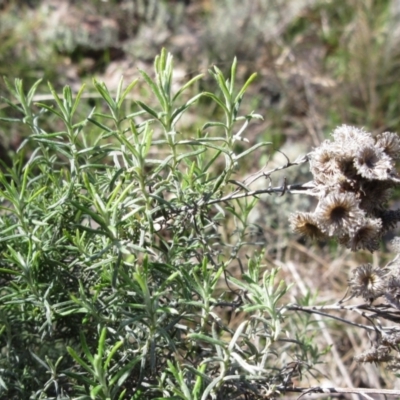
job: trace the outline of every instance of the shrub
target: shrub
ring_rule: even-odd
[[[240,103],[253,75],[239,91],[235,91],[235,61],[228,81],[216,67],[211,72],[222,93],[201,93],[185,100],[186,90],[201,77],[196,76],[173,94],[172,89],[172,56],[164,52],[155,59],[155,79],[142,71],[143,78],[159,102],[157,109],[137,100],[131,113],[124,114],[123,102],[137,82],[124,87],[122,80],[114,99],[102,82],[93,82],[108,110],[94,109],[84,120],[77,120],[75,114],[81,103],[82,88],[74,98],[68,86],[60,97],[49,84],[54,103],[34,103],[37,82],[25,95],[20,79],[7,85],[15,100],[5,100],[22,117],[4,120],[29,126],[31,132],[16,153],[11,167],[4,166],[0,177],[2,210],[0,218],[1,240],[1,329],[1,392],[8,398],[95,398],[103,399],[142,398],[204,398],[222,393],[260,392],[257,381],[270,381],[275,374],[269,361],[273,346],[279,335],[283,310],[277,304],[287,288],[282,282],[275,286],[276,272],[262,268],[262,251],[255,251],[242,266],[242,280],[229,275],[229,269],[248,240],[249,229],[245,221],[256,200],[236,201],[236,206],[223,204],[223,198],[231,189],[233,176],[239,162],[268,143],[260,143],[239,153],[235,152],[236,142],[245,141],[244,130],[256,114],[240,116]],[[210,121],[185,137],[179,131],[178,120],[203,97],[207,97],[221,109],[222,121]],[[228,213],[235,217],[236,233],[229,243],[222,243],[219,227]],[[244,313],[243,322],[236,331],[229,326],[223,308],[238,309]],[[43,117],[51,118],[60,130],[48,132]],[[224,163],[222,173],[215,165]]]

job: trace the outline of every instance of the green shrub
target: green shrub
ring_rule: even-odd
[[[235,142],[245,141],[244,132],[250,120],[261,117],[255,114],[240,116],[239,109],[244,93],[254,76],[237,92],[235,86],[236,61],[227,80],[217,68],[210,72],[218,84],[220,93],[199,93],[188,100],[185,90],[202,77],[198,75],[172,94],[172,56],[164,52],[155,59],[155,79],[142,71],[142,77],[159,101],[156,109],[137,100],[129,116],[124,114],[124,100],[134,87],[136,81],[124,88],[122,80],[114,99],[103,83],[94,83],[108,110],[94,110],[83,121],[75,118],[83,88],[73,97],[70,87],[65,87],[61,97],[49,84],[54,101],[50,103],[34,103],[36,84],[26,94],[19,79],[14,86],[5,81],[14,99],[5,101],[21,118],[3,118],[4,124],[25,124],[32,131],[15,154],[12,167],[3,166],[0,181],[1,212],[0,216],[1,330],[0,391],[2,398],[46,398],[113,399],[166,398],[201,399],[260,393],[282,381],[274,347],[281,334],[284,309],[278,305],[287,288],[283,282],[276,282],[276,271],[264,268],[261,246],[250,246],[252,227],[247,224],[247,218],[257,199],[251,197],[224,202],[224,196],[237,194],[234,174],[240,162],[269,143],[260,143],[237,154]],[[209,122],[184,137],[179,130],[179,120],[202,97],[209,97],[221,110],[222,120]],[[222,240],[220,226],[228,219],[234,222],[235,230],[226,241]],[[229,326],[229,313],[239,311],[243,314],[238,329]],[[47,132],[43,125],[44,116],[52,118],[59,131]],[[239,260],[241,272],[235,276],[230,270]],[[246,245],[247,260],[238,256]]]

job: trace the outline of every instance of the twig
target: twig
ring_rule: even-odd
[[[277,385],[276,390],[282,392],[298,392],[303,393],[303,395],[312,393],[339,394],[357,394],[361,395],[372,394],[377,394],[393,396],[400,396],[400,390],[381,389],[363,388],[355,388],[321,387],[318,386],[309,388],[295,387],[288,387],[283,385],[278,387]]]
[[[373,306],[366,304],[355,305],[351,305],[345,306],[341,304],[336,305],[310,306],[300,306],[294,305],[293,307],[301,308],[304,312],[321,311],[352,311],[356,312],[364,317],[369,318],[381,318],[395,322],[400,322],[400,310],[390,310],[390,307],[386,305]],[[370,312],[370,314],[366,314],[365,311]]]
[[[264,189],[249,191],[243,193],[239,193],[239,189],[231,193],[226,196],[208,201],[204,198],[192,205],[187,205],[180,208],[165,208],[169,215],[169,218],[162,216],[153,220],[155,231],[158,231],[172,224],[174,220],[173,216],[183,213],[193,212],[200,209],[202,207],[247,197],[254,197],[262,194],[285,193],[295,194],[296,193],[306,193],[312,195],[317,195],[311,192],[314,186],[311,182],[306,184],[301,184],[285,185],[277,187],[272,187]]]
[[[296,305],[290,305],[286,307],[288,310],[295,311],[301,311],[312,314],[315,314],[333,319],[338,320],[347,324],[359,327],[368,330],[374,331],[377,329],[374,327],[357,323],[348,320],[340,317],[329,314],[319,310],[312,307],[304,307]]]
[[[272,187],[264,189],[255,190],[242,193],[235,194],[234,192],[224,197],[218,199],[214,199],[203,203],[198,205],[210,205],[222,202],[243,198],[248,197],[253,197],[261,194],[286,193],[295,194],[300,193],[304,193],[308,191],[310,195],[318,195],[310,192],[315,187],[310,183],[308,184],[300,184],[284,185],[277,187]]]

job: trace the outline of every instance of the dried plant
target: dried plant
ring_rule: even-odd
[[[315,230],[322,232],[329,237],[335,238],[342,244],[354,251],[362,249],[366,249],[372,252],[378,249],[381,236],[400,220],[398,213],[386,209],[387,202],[390,196],[390,191],[400,183],[400,179],[395,169],[395,159],[399,158],[400,140],[397,134],[386,132],[375,139],[371,134],[359,128],[344,125],[335,129],[332,134],[333,140],[324,142],[309,154],[310,162],[310,168],[314,178],[313,187],[309,192],[320,200],[313,214],[313,224],[315,228],[311,233],[300,227],[302,220],[294,214],[291,218],[293,230],[315,238]]]

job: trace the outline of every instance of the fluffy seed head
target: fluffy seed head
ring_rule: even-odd
[[[382,149],[384,153],[385,153],[390,157],[393,159],[397,159],[400,158],[400,140],[399,136],[395,133],[389,132],[385,132],[377,136],[376,143],[377,147]]]
[[[353,251],[356,251],[361,249],[365,249],[371,252],[376,251],[379,247],[379,240],[381,236],[382,223],[380,219],[365,219],[363,223],[352,232],[350,237],[345,246]]]
[[[336,128],[332,134],[333,140],[324,142],[309,154],[310,168],[314,178],[312,194],[320,200],[314,213],[297,213],[292,215],[291,220],[292,229],[296,232],[315,238],[319,238],[325,236],[334,237],[353,251],[364,249],[372,252],[378,249],[380,240],[383,233],[392,228],[400,221],[400,210],[388,211],[388,201],[391,196],[392,189],[400,184],[400,175],[396,174],[394,158],[400,158],[400,137],[396,134],[388,132],[383,133],[375,139],[370,132],[351,126],[343,125]]]
[[[333,181],[336,179],[334,177],[340,172],[337,164],[336,155],[333,150],[330,142],[324,142],[323,144],[311,153],[310,165],[310,169],[314,177],[315,182],[324,184],[328,181]]]
[[[371,134],[361,129],[351,126],[343,125],[338,127],[333,131],[332,135],[336,144],[342,148],[346,152],[359,146],[364,145],[374,145],[374,140]]]
[[[321,199],[319,203],[316,214],[320,226],[322,231],[327,233],[330,236],[336,235],[341,236],[345,234],[353,227],[358,224],[360,220],[363,220],[364,216],[364,212],[359,207],[359,201],[353,193],[344,193],[334,192]]]
[[[316,219],[314,213],[296,212],[290,216],[289,220],[293,231],[302,235],[307,236],[313,239],[323,239],[325,236],[319,227]]]
[[[385,280],[386,271],[380,268],[373,268],[371,264],[365,264],[356,268],[353,272],[353,276],[349,281],[349,285],[351,292],[354,296],[362,296],[366,300],[372,300],[382,295],[386,287]]]
[[[354,159],[354,165],[358,173],[364,178],[371,180],[385,180],[389,178],[393,170],[393,163],[390,157],[385,154],[381,149],[371,145],[367,145],[360,148],[357,152]]]
[[[390,198],[392,193],[392,186],[391,182],[387,181],[370,181],[363,179],[360,182],[360,187],[359,194],[361,201],[360,208],[364,210],[368,213],[373,213],[373,211],[385,208],[386,204]]]

